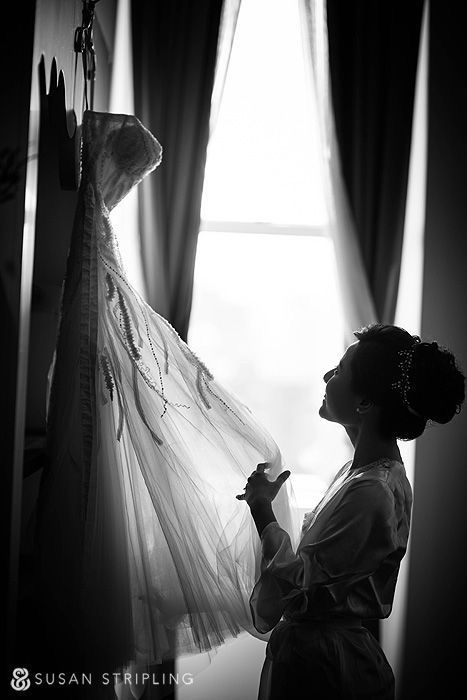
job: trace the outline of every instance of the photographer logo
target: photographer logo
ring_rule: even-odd
[[[31,683],[28,670],[25,668],[17,668],[13,670],[12,679],[10,683],[12,688],[16,691],[25,691],[30,687]]]

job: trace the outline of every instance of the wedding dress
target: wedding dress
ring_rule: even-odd
[[[132,188],[161,163],[161,145],[136,117],[85,111],[82,129],[82,176],[63,290],[56,351],[50,374],[47,426],[49,463],[43,474],[38,504],[37,539],[39,582],[43,603],[47,607],[48,633],[64,656],[68,647],[75,664],[77,652],[83,664],[109,670],[133,664],[157,664],[180,655],[210,651],[244,631],[265,639],[253,627],[249,599],[260,572],[261,544],[246,503],[235,498],[258,463],[270,462],[269,476],[274,479],[285,467],[276,443],[243,403],[221,385],[166,320],[146,304],[127,279],[108,214]],[[291,506],[292,490],[288,484],[275,498],[275,513],[281,525],[291,533],[297,529]]]

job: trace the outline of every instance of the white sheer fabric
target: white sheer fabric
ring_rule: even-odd
[[[50,623],[65,631],[83,653],[83,659],[104,670],[162,662],[177,655],[209,651],[245,630],[262,639],[253,627],[248,600],[260,571],[261,545],[246,503],[235,498],[258,463],[268,460],[272,479],[284,469],[283,459],[273,439],[238,398],[221,386],[165,319],[152,310],[128,283],[108,215],[129,190],[161,162],[161,146],[135,117],[86,111],[83,122],[83,164],[81,185],[64,289],[48,416],[49,466],[44,475],[39,501],[38,528],[40,579],[54,613]],[[291,532],[299,531],[291,510],[292,490],[288,484],[275,500],[275,511],[282,526]]]
[[[318,112],[323,160],[324,183],[329,219],[329,229],[335,245],[336,260],[346,323],[346,340],[349,344],[354,341],[353,331],[372,322],[377,321],[375,309],[356,236],[353,218],[348,201],[342,176],[333,112],[329,68],[326,11],[326,4],[324,0],[300,0],[303,45],[310,74],[310,84],[315,93]]]
[[[226,80],[236,28],[239,13],[241,5],[241,0],[224,0],[222,8],[216,62],[216,67],[211,101],[210,124],[210,135],[212,136],[216,126]]]

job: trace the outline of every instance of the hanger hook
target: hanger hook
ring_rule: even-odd
[[[96,71],[96,59],[93,38],[93,28],[95,5],[101,0],[82,0],[82,24],[75,29],[74,40],[74,50],[76,54],[81,53],[83,66],[85,91],[84,95],[85,99],[86,109],[88,109],[87,82],[90,82],[91,95],[90,98],[90,108],[93,109],[94,95],[94,86]]]

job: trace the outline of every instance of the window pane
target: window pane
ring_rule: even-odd
[[[336,276],[333,244],[328,238],[287,235],[266,235],[213,232],[200,232],[197,252],[193,304],[188,342],[222,384],[240,398],[269,431],[281,450],[287,465],[291,470],[300,508],[308,509],[315,504],[329,480],[349,457],[349,444],[342,428],[321,419],[318,414],[324,392],[323,375],[343,353],[343,322]]]
[[[305,68],[299,20],[298,3],[291,0],[242,0],[227,78],[217,124],[209,146],[202,205],[202,220],[258,221],[300,224],[323,224],[326,219],[318,141],[318,130],[311,86]]]

